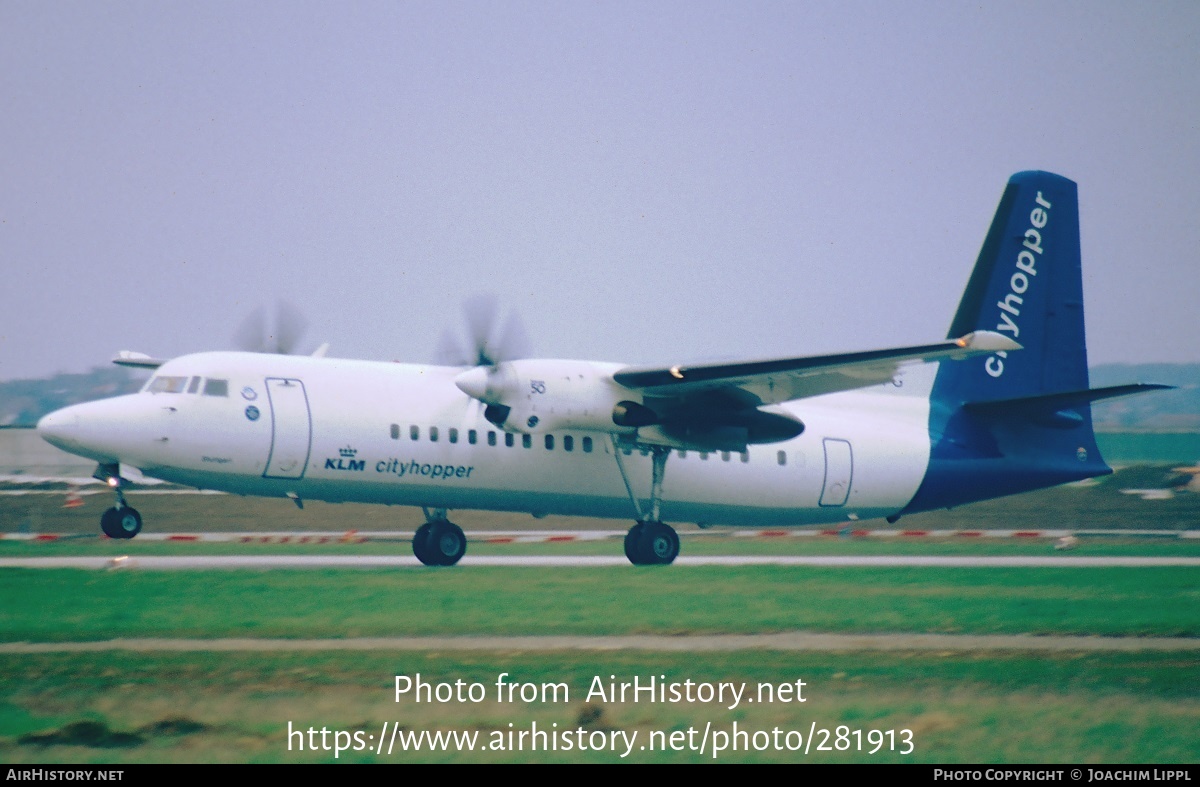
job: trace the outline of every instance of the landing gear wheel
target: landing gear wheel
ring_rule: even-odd
[[[673,562],[679,552],[680,545],[677,533],[669,526],[660,522],[646,522],[636,524],[626,536],[626,555],[634,565],[667,565]]]
[[[436,521],[428,523],[419,528],[413,542],[414,553],[423,564],[434,566],[453,566],[465,555],[467,542],[463,531],[456,525],[448,521]]]
[[[101,519],[101,527],[106,536],[115,539],[131,539],[140,533],[142,526],[142,519],[138,511],[130,507],[113,507],[106,510]]]

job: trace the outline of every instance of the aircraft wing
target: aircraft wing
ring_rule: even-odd
[[[640,391],[648,397],[682,400],[716,394],[745,406],[759,406],[871,386],[892,380],[902,366],[909,363],[959,359],[1001,351],[1020,350],[1022,345],[993,331],[977,331],[959,338],[926,345],[833,355],[740,362],[662,367],[626,367],[614,373],[614,380],[625,387]]]

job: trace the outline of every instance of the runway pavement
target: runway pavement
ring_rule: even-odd
[[[980,568],[1123,567],[1200,566],[1200,557],[1179,557],[995,556],[714,556],[680,556],[669,570],[708,565],[740,566],[759,565],[795,566]],[[262,555],[226,556],[46,557],[0,558],[0,568],[52,568],[173,570],[230,569],[424,568],[413,556],[321,555]],[[465,568],[476,566],[527,567],[633,567],[624,556],[562,556],[465,556],[458,565]]]

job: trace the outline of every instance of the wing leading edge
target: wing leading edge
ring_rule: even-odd
[[[746,405],[759,406],[871,386],[892,380],[903,365],[910,363],[956,360],[989,353],[1020,350],[1022,346],[1008,337],[992,331],[976,331],[958,338],[932,344],[834,355],[726,363],[661,367],[626,367],[614,373],[614,381],[627,388],[640,391],[647,397],[682,400],[719,392],[733,395]]]

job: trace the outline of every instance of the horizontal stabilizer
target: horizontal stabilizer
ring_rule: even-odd
[[[168,361],[165,359],[159,359],[153,358],[143,353],[124,350],[119,352],[117,356],[111,360],[116,365],[134,368],[156,369]]]
[[[1168,385],[1139,383],[1123,385],[981,402],[964,403],[964,409],[978,414],[995,416],[1021,415],[1050,426],[1072,427],[1083,422],[1083,416],[1074,409],[1098,401],[1158,390],[1173,389]]]

